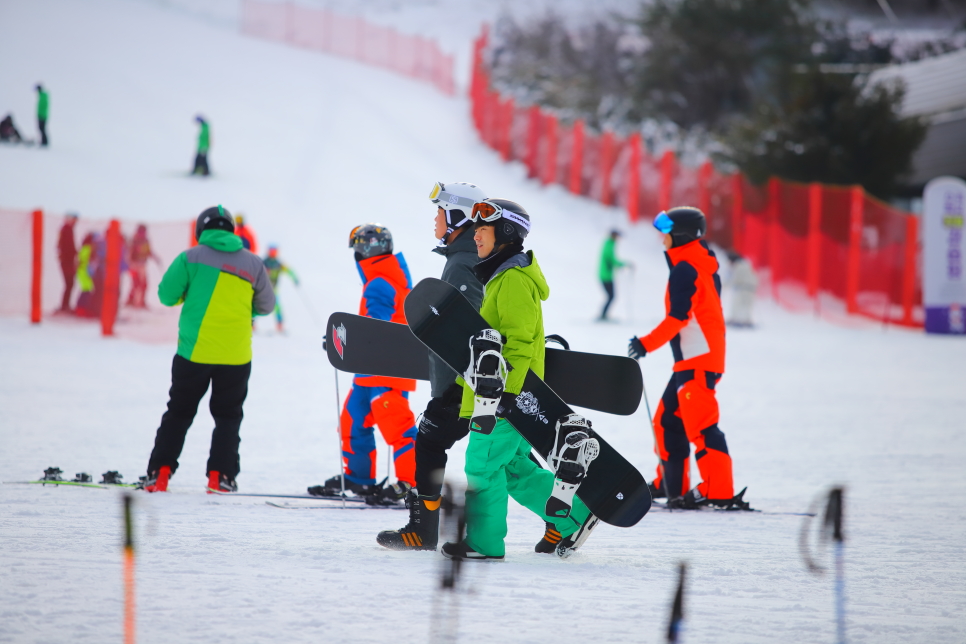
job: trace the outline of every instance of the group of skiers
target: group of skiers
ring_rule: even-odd
[[[435,207],[436,252],[446,259],[441,278],[458,289],[503,339],[502,357],[508,365],[491,432],[486,433],[472,421],[475,392],[469,383],[434,355],[431,360],[432,397],[418,423],[408,404],[415,381],[390,377],[356,375],[341,414],[342,472],[308,491],[323,496],[355,493],[377,504],[405,500],[410,516],[404,528],[379,532],[377,543],[394,550],[437,550],[442,487],[448,450],[469,434],[466,450],[466,534],[462,542],[442,544],[442,555],[462,559],[503,559],[509,496],[544,519],[546,530],[534,549],[541,553],[560,553],[597,524],[588,507],[576,496],[566,517],[548,513],[547,501],[554,489],[555,474],[531,460],[529,443],[503,418],[521,392],[528,370],[543,378],[545,356],[542,305],[551,290],[532,250],[523,250],[532,226],[530,214],[517,202],[489,197],[480,187],[469,183],[436,183],[429,198]],[[237,491],[239,429],[251,366],[251,315],[269,315],[276,307],[270,266],[247,249],[229,212],[220,206],[203,211],[197,222],[198,246],[180,255],[166,272],[158,291],[164,305],[182,304],[178,351],[172,367],[171,396],[148,464],[147,491],[163,491],[175,470],[185,435],[209,383],[212,387],[211,411],[216,423],[207,471],[210,492]],[[720,422],[715,389],[725,370],[725,324],[721,306],[717,257],[704,240],[707,220],[697,208],[680,207],[658,214],[653,225],[662,234],[670,273],[665,299],[666,316],[650,333],[630,339],[627,354],[638,360],[670,342],[676,364],[653,420],[658,469],[649,487],[653,498],[667,497],[669,507],[692,509],[708,506],[734,509],[748,506],[734,494],[731,459]],[[404,256],[395,252],[391,231],[379,224],[360,224],[351,230],[349,241],[363,285],[360,315],[405,323],[404,302],[413,284]],[[377,485],[374,431],[377,426],[392,450],[397,483]],[[702,483],[691,487],[689,460],[692,443]]]
[[[46,127],[49,111],[49,96],[42,84],[38,83],[34,88],[37,94],[36,116],[39,136],[39,146],[46,147],[49,143]],[[0,142],[17,144],[18,143],[34,144],[34,141],[24,138],[14,124],[13,115],[8,113],[0,122]]]

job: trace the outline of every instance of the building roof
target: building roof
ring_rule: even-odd
[[[966,109],[966,49],[906,64],[889,66],[873,72],[868,79],[872,82],[887,81],[899,78],[905,81],[906,91],[902,112],[904,116],[933,116]]]

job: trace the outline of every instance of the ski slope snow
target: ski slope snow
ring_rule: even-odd
[[[660,318],[666,269],[657,236],[646,224],[630,228],[619,211],[540,187],[479,143],[471,127],[466,99],[443,97],[427,86],[355,63],[243,37],[223,25],[155,4],[117,0],[0,2],[0,24],[7,25],[0,45],[0,111],[11,110],[22,129],[32,134],[33,85],[40,80],[51,90],[50,149],[0,147],[0,206],[149,220],[187,220],[215,202],[247,215],[262,243],[276,242],[303,282],[299,290],[284,281],[279,293],[288,317],[289,336],[270,335],[271,320],[260,321],[241,445],[243,491],[296,493],[336,473],[335,380],[321,348],[322,318],[334,310],[355,311],[360,288],[346,238],[353,225],[374,220],[389,226],[416,279],[439,274],[443,261],[431,251],[433,209],[425,198],[433,182],[467,180],[524,205],[535,220],[528,246],[535,250],[552,289],[544,310],[547,332],[562,333],[577,350],[622,353],[630,336],[648,331]],[[775,512],[801,512],[831,484],[847,485],[845,562],[849,637],[851,641],[956,643],[966,641],[966,377],[966,342],[863,323],[845,328],[782,310],[760,301],[758,330],[730,332],[728,367],[718,395],[737,480],[754,506]],[[443,559],[435,553],[391,553],[375,545],[375,532],[404,524],[404,512],[287,512],[250,497],[212,498],[202,492],[211,420],[203,404],[169,494],[136,496],[138,629],[142,642],[428,642],[448,614],[437,591]],[[679,561],[689,562],[686,641],[711,643],[828,642],[834,638],[832,579],[807,574],[798,555],[798,515],[652,512],[632,529],[601,526],[577,555],[565,561],[531,552],[544,524],[511,502],[507,562],[467,566],[456,632],[466,642],[602,641],[661,642]],[[117,468],[131,481],[142,474],[166,400],[173,346],[102,339],[94,327],[0,320],[0,482],[36,478],[48,465],[96,475]],[[111,490],[0,485],[0,642],[120,641],[122,625],[120,498]],[[596,428],[650,478],[656,462],[644,407],[629,418],[590,414]],[[620,278],[614,325],[592,323],[604,296],[595,278],[598,248],[612,226],[627,231],[618,251],[637,265]],[[188,179],[195,134],[193,116],[200,111],[212,122],[211,180]],[[664,348],[642,362],[651,404],[655,406],[671,370],[670,351]],[[448,476],[462,480],[462,449],[452,450]],[[429,396],[425,384],[411,398],[418,411]]]

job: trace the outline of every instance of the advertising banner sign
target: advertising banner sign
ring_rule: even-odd
[[[925,188],[922,232],[923,282],[923,301],[925,312],[925,329],[927,333],[966,334],[966,272],[963,267],[966,256],[966,244],[964,222],[966,215],[966,181],[952,177],[939,177],[929,182]]]

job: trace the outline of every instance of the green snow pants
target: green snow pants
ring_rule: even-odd
[[[554,478],[553,473],[541,467],[529,459],[530,445],[505,419],[498,419],[494,429],[489,435],[471,431],[466,454],[465,471],[468,483],[466,498],[466,543],[477,552],[490,556],[504,556],[507,530],[508,495],[538,515],[545,521],[553,524],[564,538],[577,531],[591,513],[579,498],[575,497],[570,516],[562,519],[545,514],[546,503],[552,492]]]

